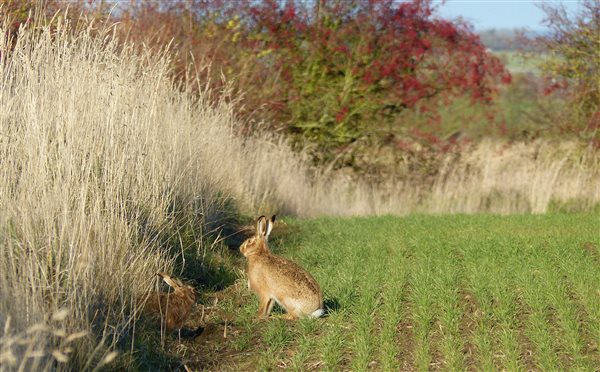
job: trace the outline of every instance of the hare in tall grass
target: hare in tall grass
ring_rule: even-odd
[[[163,272],[160,272],[156,274],[163,279],[166,283],[174,289],[172,293],[158,292],[148,295],[145,305],[144,310],[151,313],[156,316],[160,316],[166,330],[181,330],[192,311],[196,300],[196,294],[194,288],[188,285],[184,285],[181,281]]]
[[[255,236],[248,238],[240,247],[240,251],[246,258],[248,262],[247,268],[248,284],[250,289],[257,293],[259,297],[259,305],[258,316],[262,318],[269,315],[276,301],[287,313],[287,318],[292,319],[303,317],[321,317],[324,313],[322,292],[316,280],[305,270],[295,263],[284,258],[271,253],[268,247],[268,238],[274,225],[275,215],[268,221],[264,215],[257,219]]]

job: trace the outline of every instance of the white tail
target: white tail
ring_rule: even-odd
[[[319,309],[315,311],[309,316],[312,317],[317,318],[322,317],[325,313],[324,309]]]

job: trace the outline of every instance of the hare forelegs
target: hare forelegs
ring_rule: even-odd
[[[258,312],[257,314],[259,318],[263,318],[267,317],[270,313],[274,304],[274,301],[270,298],[265,298],[261,296],[259,299],[259,305]]]

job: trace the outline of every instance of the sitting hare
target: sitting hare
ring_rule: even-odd
[[[180,330],[191,313],[196,300],[196,296],[194,288],[184,284],[179,280],[163,272],[160,272],[156,274],[161,277],[166,283],[174,289],[172,293],[160,292],[152,293],[148,295],[144,310],[152,313],[156,316],[160,316],[161,322],[165,326],[166,330]]]
[[[267,241],[275,220],[275,215],[268,221],[265,216],[260,216],[256,224],[256,235],[246,240],[240,247],[240,251],[248,260],[247,272],[249,288],[259,295],[259,304],[258,317],[267,317],[270,313],[275,301],[288,313],[287,317],[292,320],[301,317],[319,317],[324,314],[322,293],[318,284],[309,273],[293,262],[271,253],[267,245]]]

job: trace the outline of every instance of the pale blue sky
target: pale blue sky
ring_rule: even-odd
[[[484,30],[492,28],[500,29],[507,28],[527,28],[531,30],[540,31],[546,28],[541,23],[545,14],[537,5],[541,1],[521,0],[447,0],[444,5],[439,5],[442,1],[434,0],[438,8],[438,14],[445,18],[450,18],[461,17],[473,24],[476,30]],[[570,12],[578,10],[578,0],[544,1],[550,4],[563,3]]]

